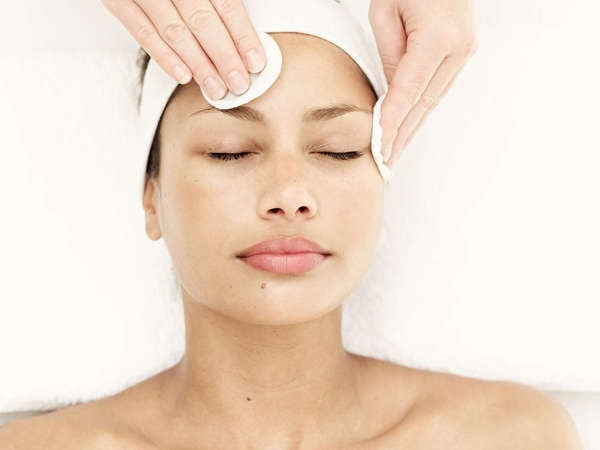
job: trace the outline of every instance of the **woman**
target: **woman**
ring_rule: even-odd
[[[359,67],[346,53],[326,40],[300,33],[271,33],[285,57],[280,76],[267,92],[235,112],[210,108],[195,83],[179,86],[164,111],[149,160],[143,199],[147,234],[151,240],[165,239],[181,284],[186,328],[186,354],[178,364],[113,396],[13,422],[0,430],[0,448],[235,449],[239,448],[368,449],[500,449],[578,449],[575,431],[566,413],[556,402],[533,388],[514,383],[481,380],[444,373],[416,369],[347,352],[341,344],[341,313],[343,301],[359,284],[369,265],[382,223],[383,183],[369,150],[375,94]],[[301,236],[315,242],[319,250],[301,257],[240,257],[254,244],[274,238]],[[313,111],[330,105],[349,105],[353,108]]]

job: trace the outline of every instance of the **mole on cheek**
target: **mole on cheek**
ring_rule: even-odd
[[[262,282],[264,283],[261,283],[261,289],[264,289],[266,287],[266,283]]]

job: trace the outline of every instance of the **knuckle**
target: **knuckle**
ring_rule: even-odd
[[[428,94],[423,94],[421,97],[420,102],[423,108],[427,111],[433,109],[438,103],[438,98],[432,95]]]
[[[171,66],[174,64],[173,59],[173,53],[167,48],[158,47],[160,48],[153,48],[151,52],[148,52],[149,56],[153,59],[168,73],[172,68]]]
[[[151,27],[147,25],[143,25],[138,28],[136,35],[139,42],[143,47],[145,47],[149,44],[153,37],[154,37],[155,33],[154,29]]]
[[[166,25],[163,30],[163,34],[165,38],[169,43],[173,44],[177,44],[181,42],[185,39],[187,28],[185,24],[180,22],[171,23]]]
[[[243,49],[247,49],[251,47],[253,47],[253,42],[254,42],[250,34],[243,32],[242,33],[236,34],[233,38],[238,48]]]
[[[389,59],[383,59],[382,57],[382,65],[385,72],[389,72],[394,73],[397,67],[397,63],[391,61],[393,60]]]
[[[195,62],[188,66],[195,75],[201,79],[203,79],[210,75],[214,75],[209,65],[205,63],[202,59],[194,61]]]
[[[205,66],[199,62],[194,62],[188,65],[189,68],[195,76],[202,78],[204,78],[206,74]]]
[[[396,89],[400,100],[404,99],[411,107],[415,106],[419,100],[421,96],[422,90],[419,84],[414,82],[410,82],[406,84],[399,86]]]
[[[225,15],[230,15],[236,13],[240,9],[241,5],[240,0],[219,0],[218,5],[219,13]]]
[[[190,16],[189,19],[190,26],[193,32],[200,32],[210,24],[215,18],[215,14],[213,10],[209,7],[199,7],[193,11]]]
[[[396,70],[400,58],[397,55],[395,56],[382,51],[379,52],[382,65],[384,70],[387,71],[389,70],[392,74]]]
[[[380,49],[378,51],[382,62],[391,63],[394,61],[398,61],[400,59],[398,54],[394,55],[393,53],[385,51],[386,50]]]
[[[441,42],[445,49],[448,51],[456,47],[457,39],[457,34],[456,30],[450,27],[447,26],[443,27],[439,27],[436,33],[439,42]]]
[[[172,61],[173,55],[173,53],[168,47],[164,46],[167,48],[162,48],[155,52],[157,55],[158,61],[160,61],[161,65]]]

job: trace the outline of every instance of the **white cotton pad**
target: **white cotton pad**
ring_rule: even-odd
[[[250,87],[239,96],[229,91],[222,99],[214,100],[201,91],[208,104],[220,109],[229,109],[250,102],[264,93],[274,84],[281,72],[283,61],[282,53],[277,43],[268,33],[293,32],[312,35],[328,41],[342,49],[363,71],[378,99],[374,107],[371,146],[371,151],[378,170],[387,186],[393,175],[392,171],[384,164],[381,152],[381,140],[380,111],[388,86],[376,45],[368,36],[365,30],[342,4],[335,0],[244,0],[247,11],[266,53],[266,65],[259,74],[250,74]],[[155,133],[164,109],[178,85],[152,58],[146,70],[140,104],[140,122],[142,141],[139,152],[140,158],[139,170],[142,176],[139,193],[142,197],[145,181],[145,170],[149,153]]]
[[[250,86],[244,93],[237,95],[229,91],[222,99],[216,100],[211,99],[201,87],[201,91],[206,101],[214,107],[221,109],[229,109],[250,102],[261,95],[268,90],[271,85],[276,81],[281,71],[282,65],[282,54],[276,41],[268,34],[259,30],[257,33],[265,50],[267,62],[266,65],[260,73],[254,74],[250,73]],[[381,104],[387,91],[379,98],[374,107],[371,146],[371,151],[376,164],[384,180],[388,181],[392,178],[393,174],[389,168],[384,164],[381,149],[382,129],[380,123]]]
[[[250,72],[250,86],[244,93],[237,95],[230,91],[221,99],[217,100],[211,99],[201,87],[202,94],[207,102],[214,107],[220,109],[229,109],[249,102],[255,99],[268,90],[270,86],[274,84],[281,71],[282,65],[282,55],[279,47],[275,40],[267,33],[256,31],[265,51],[266,55],[266,64],[262,71],[256,74]]]
[[[373,115],[373,120],[371,142],[371,151],[376,164],[379,171],[386,183],[386,187],[393,177],[393,173],[388,166],[384,164],[382,152],[382,128],[380,124],[381,108],[382,103],[387,93],[387,88],[383,95],[379,98],[374,106]]]

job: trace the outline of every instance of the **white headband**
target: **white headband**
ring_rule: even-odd
[[[381,153],[381,127],[379,122],[381,104],[389,87],[376,48],[368,41],[364,29],[343,5],[334,0],[244,0],[249,17],[258,34],[266,53],[267,63],[264,69],[258,74],[250,74],[250,88],[239,96],[229,92],[221,100],[212,100],[200,89],[206,101],[213,106],[220,109],[229,109],[249,102],[261,95],[275,82],[281,70],[282,60],[281,52],[275,40],[266,33],[285,32],[295,32],[313,35],[326,40],[338,46],[350,56],[362,70],[368,79],[378,99],[374,107],[371,143],[371,151],[379,171],[387,186],[393,175],[392,171],[384,165]],[[160,67],[154,60],[150,59],[145,74],[141,96],[140,109],[141,145],[138,171],[141,175],[139,198],[143,196],[146,167],[151,146],[162,114],[171,96],[179,84]]]

